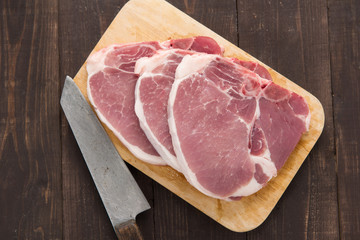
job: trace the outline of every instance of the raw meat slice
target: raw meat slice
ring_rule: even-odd
[[[205,194],[217,198],[231,200],[250,195],[262,188],[277,172],[283,165],[302,135],[308,128],[310,117],[308,106],[302,97],[283,88],[228,59],[217,56],[201,54],[196,54],[185,56],[176,71],[175,80],[170,93],[168,107],[169,117],[168,121],[174,149],[180,166],[186,178],[192,185]]]
[[[175,78],[175,72],[177,67],[185,55],[190,55],[195,52],[190,51],[171,49],[173,50],[160,50],[153,56],[149,58],[145,57],[138,60],[134,72],[140,75],[135,88],[135,112],[139,119],[141,127],[149,140],[165,162],[176,170],[182,172],[178,163],[173,149],[172,142],[168,127],[167,114],[168,97]],[[252,62],[241,61],[235,58],[230,60],[252,70],[260,69],[260,73],[270,79],[272,78],[265,68],[256,63]]]
[[[145,43],[138,43],[122,45],[113,45],[98,52],[90,56],[87,62],[88,81],[87,90],[90,101],[94,107],[96,112],[99,117],[114,133],[127,148],[138,158],[144,161],[154,164],[166,164],[148,141],[140,126],[134,111],[134,89],[138,76],[133,72],[136,61],[141,57],[153,55],[157,50],[163,47],[157,42],[147,42]]]
[[[193,54],[193,51],[175,50],[165,50],[157,52],[157,54],[149,58],[142,58],[136,62],[135,73],[140,74],[135,90],[135,112],[139,119],[142,128],[149,140],[165,162],[176,170],[181,172],[173,148],[167,121],[167,106],[169,94],[175,77],[175,72],[178,65],[186,54]]]
[[[151,42],[133,43],[121,45],[113,45],[103,49],[96,53],[90,56],[87,62],[88,80],[87,88],[89,99],[96,111],[99,117],[114,133],[121,141],[135,156],[144,161],[154,164],[165,164],[151,144],[147,139],[140,127],[139,122],[135,114],[134,109],[135,98],[134,95],[135,85],[139,75],[134,73],[134,67],[136,62],[139,58],[152,56],[158,49],[177,48],[193,49],[200,51],[211,51],[212,47],[215,54],[223,51],[212,38],[206,37],[194,37],[194,38],[171,40],[161,43],[155,41]]]

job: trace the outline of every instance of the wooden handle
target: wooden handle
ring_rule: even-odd
[[[143,238],[139,229],[134,219],[128,221],[118,225],[114,227],[116,234],[119,240],[142,240]]]

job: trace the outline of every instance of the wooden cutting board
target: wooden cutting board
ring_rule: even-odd
[[[263,189],[249,197],[245,197],[238,201],[230,202],[207,197],[194,188],[185,180],[184,176],[171,168],[166,166],[156,166],[145,163],[133,156],[106,126],[104,126],[110,137],[123,159],[207,215],[226,227],[237,232],[243,232],[251,230],[260,225],[268,216],[280,198],[302,164],[322,132],[324,124],[324,113],[321,103],[311,94],[264,64],[259,62],[268,69],[275,83],[297,93],[305,98],[309,105],[311,113],[311,119],[309,132],[305,133],[284,166],[279,172],[277,177],[271,180]],[[198,35],[210,36],[225,48],[225,56],[234,57],[244,60],[259,61],[190,17],[163,0],[131,0],[121,9],[92,52],[97,51],[111,44],[155,40],[163,41],[173,38],[183,38]],[[87,82],[86,61],[74,78],[74,80],[87,99],[86,86]]]

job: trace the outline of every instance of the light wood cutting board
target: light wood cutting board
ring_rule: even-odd
[[[251,230],[260,225],[268,216],[293,178],[321,134],[324,124],[324,113],[321,103],[311,94],[272,69],[261,63],[268,69],[275,83],[297,93],[305,98],[309,105],[311,113],[311,119],[309,132],[305,133],[284,166],[279,172],[277,177],[271,180],[263,189],[249,197],[245,197],[238,201],[230,202],[207,197],[194,188],[185,180],[184,176],[171,168],[166,166],[155,166],[143,162],[132,155],[108,128],[104,126],[110,137],[123,159],[207,215],[226,227],[237,232],[243,232]],[[163,41],[173,38],[183,38],[198,35],[210,36],[225,48],[225,56],[234,57],[244,60],[259,61],[190,17],[163,0],[131,0],[121,9],[92,52],[97,51],[111,44],[155,40]],[[85,97],[87,98],[86,87],[87,75],[85,62],[74,79]]]

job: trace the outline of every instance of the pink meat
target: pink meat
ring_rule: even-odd
[[[159,50],[154,56],[147,58],[143,58],[137,61],[135,69],[135,73],[140,74],[135,91],[135,112],[140,121],[140,125],[149,140],[165,162],[178,171],[182,171],[177,161],[173,147],[167,121],[168,118],[167,113],[168,97],[175,78],[175,72],[177,67],[180,63],[185,55],[190,55],[194,53],[194,51],[189,51],[174,49],[170,50]],[[270,75],[265,68],[261,67],[257,63],[241,61],[236,59],[230,59],[235,63],[252,69],[250,70],[261,69],[264,73],[266,70],[268,77]]]
[[[255,62],[249,61],[245,61],[234,58],[232,58],[233,61],[238,64],[256,73],[261,77],[269,80],[272,81],[272,78],[270,74],[266,68],[259,64]]]
[[[194,53],[191,51],[177,50],[168,50],[158,51],[157,54],[150,58],[142,58],[136,63],[135,72],[140,74],[135,90],[135,110],[141,126],[146,135],[154,147],[166,163],[178,171],[181,171],[174,152],[167,122],[167,106],[168,98],[175,76],[175,72],[178,65],[185,55]]]
[[[196,37],[186,39],[170,40],[163,43],[155,42],[149,42],[135,43],[120,45],[113,45],[103,49],[89,57],[87,61],[88,81],[87,87],[89,99],[96,111],[99,117],[114,133],[121,141],[135,156],[144,161],[155,164],[165,164],[146,137],[140,126],[134,110],[135,99],[134,94],[135,87],[138,75],[134,73],[135,62],[142,57],[149,57],[153,55],[160,49],[175,48],[192,49],[209,52],[213,47],[216,54],[222,50],[213,39],[206,37]]]
[[[175,152],[180,166],[185,176],[190,183],[205,194],[214,197],[228,200],[250,195],[262,188],[269,180],[277,174],[277,170],[281,168],[299,140],[303,132],[307,130],[310,117],[308,106],[302,97],[285,89],[232,61],[225,58],[201,54],[185,56],[176,71],[176,77],[170,93],[168,108],[169,118],[169,126]]]
[[[191,50],[197,52],[201,52],[211,54],[223,55],[224,49],[220,46],[218,44],[215,40],[209,37],[201,36],[196,36],[198,37],[183,39],[172,39],[168,41],[164,42],[164,46],[168,48],[182,49],[187,50]]]

